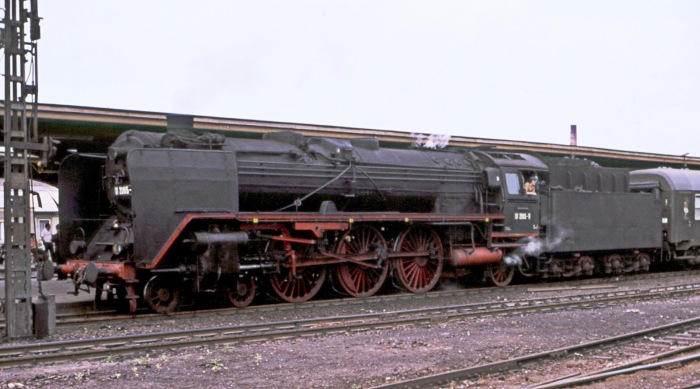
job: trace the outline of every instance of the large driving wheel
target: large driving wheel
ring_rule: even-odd
[[[375,253],[376,259],[361,262],[346,262],[337,266],[336,271],[339,284],[346,293],[355,297],[368,297],[374,295],[382,286],[387,278],[389,267],[383,254],[386,250],[386,242],[377,229],[365,225],[352,229],[344,234],[336,249],[336,254],[345,255]]]
[[[515,270],[515,267],[511,266],[507,266],[502,260],[501,262],[489,265],[488,266],[486,271],[488,277],[492,283],[496,286],[504,287],[510,284],[513,278]]]
[[[239,308],[243,308],[251,304],[255,296],[256,290],[255,278],[251,275],[241,275],[234,277],[227,291],[227,296],[232,305]]]
[[[270,274],[269,277],[270,285],[276,296],[287,302],[296,303],[307,301],[316,295],[321,288],[326,277],[326,268],[322,266],[312,266],[308,267],[298,267],[295,275],[291,268],[282,268],[280,273]]]
[[[405,253],[415,252],[416,256],[401,257],[397,258],[394,262],[395,273],[400,284],[409,291],[415,293],[424,293],[429,291],[436,285],[440,278],[443,267],[443,249],[439,235],[431,228],[424,226],[416,226],[408,229],[402,233],[395,246],[395,251]]]
[[[143,295],[146,303],[151,310],[163,314],[168,314],[173,313],[179,302],[179,289],[174,279],[158,276],[153,276],[145,286]]]

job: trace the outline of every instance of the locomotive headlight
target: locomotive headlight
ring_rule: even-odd
[[[130,239],[130,230],[127,228],[122,226],[115,236],[113,241],[112,248],[112,253],[115,255],[119,255],[124,252],[124,250],[128,248],[131,242]],[[115,222],[115,226],[119,226],[116,220]]]
[[[117,243],[112,246],[112,251],[114,255],[119,255],[123,250],[123,245],[119,243]]]

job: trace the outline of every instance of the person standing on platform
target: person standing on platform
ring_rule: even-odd
[[[53,235],[51,232],[51,224],[47,223],[44,230],[41,231],[40,238],[43,244],[46,255],[50,258],[52,257],[53,245],[52,241]]]

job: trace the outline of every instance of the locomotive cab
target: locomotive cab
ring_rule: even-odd
[[[540,180],[539,176],[545,176],[545,172],[529,169],[515,168],[506,168],[503,173],[506,184],[504,190],[505,195],[504,208],[503,212],[505,216],[506,231],[524,233],[537,232],[539,228],[540,210],[540,195],[544,182]]]
[[[546,180],[548,176],[547,166],[540,160],[533,156],[525,154],[508,152],[474,152],[478,159],[488,165],[484,168],[485,196],[486,212],[504,214],[504,219],[501,232],[511,234],[522,234],[522,237],[534,236],[538,234],[540,214],[540,193],[545,187]]]

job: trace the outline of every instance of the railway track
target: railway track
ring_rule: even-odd
[[[653,356],[644,358],[639,358],[614,367],[582,374],[578,373],[565,376],[546,382],[528,387],[530,389],[548,389],[563,388],[604,381],[608,379],[645,370],[652,370],[671,366],[676,367],[683,364],[688,364],[700,361],[700,328],[697,327],[692,330],[681,333],[675,336],[675,339],[684,338],[684,341],[692,344],[681,346],[665,351]],[[671,341],[674,337],[668,336]],[[699,380],[694,387],[700,384]]]
[[[603,380],[623,374],[628,374],[639,370],[660,368],[669,365],[695,362],[700,360],[700,316],[691,319],[576,345],[465,368],[374,387],[374,389],[415,388],[430,388],[443,385],[454,386],[460,382],[476,377],[498,374],[498,378],[493,379],[493,385],[503,385],[503,375],[516,374],[525,370],[541,370],[562,371],[561,366],[566,366],[568,361],[577,360],[575,371],[562,376],[557,376],[542,383],[525,386],[530,389],[546,389],[570,387]],[[610,365],[610,361],[618,361],[613,367],[595,369],[601,365],[601,360]]]
[[[696,294],[700,291],[700,282],[687,284],[580,295],[536,298],[530,299],[472,303],[350,315],[262,323],[236,324],[218,327],[141,334],[104,338],[97,338],[66,341],[11,345],[0,347],[0,368],[30,364],[83,359],[105,358],[112,355],[129,354],[156,350],[219,344],[233,344],[245,342],[321,335],[393,328],[397,326],[415,325],[468,317],[501,316],[566,309],[596,307],[620,304],[629,301],[640,301]]]
[[[241,320],[251,317],[277,312],[312,312],[320,308],[329,307],[341,308],[346,307],[394,304],[399,303],[431,304],[435,301],[455,298],[466,299],[477,299],[483,296],[492,296],[497,292],[501,298],[512,299],[520,298],[525,294],[543,294],[554,293],[568,295],[588,294],[600,290],[612,290],[628,287],[629,283],[656,281],[672,285],[685,279],[696,279],[700,274],[698,270],[679,272],[649,273],[620,276],[613,278],[600,278],[560,281],[551,283],[523,284],[512,285],[506,288],[490,287],[439,290],[424,294],[403,293],[397,292],[373,296],[365,299],[349,298],[337,298],[314,300],[302,304],[276,303],[249,306],[244,309],[230,307],[210,309],[185,310],[172,313],[168,316],[183,319],[197,317],[219,316],[223,317],[234,316]],[[127,315],[112,309],[95,309],[93,301],[80,304],[74,303],[62,305],[57,303],[56,325],[60,327],[119,321],[129,321],[129,323],[157,320],[164,316],[143,309],[135,315]],[[5,328],[4,315],[0,320],[0,331]]]
[[[185,317],[196,315],[242,313],[261,313],[282,310],[312,310],[320,306],[342,306],[365,305],[369,302],[387,303],[410,300],[424,300],[448,298],[452,296],[471,296],[490,295],[496,291],[503,295],[520,295],[526,293],[576,293],[583,291],[624,287],[627,283],[652,281],[673,283],[680,282],[684,279],[695,279],[700,276],[700,270],[628,274],[611,277],[576,279],[563,279],[537,283],[521,283],[510,285],[506,288],[490,286],[484,287],[454,287],[447,285],[440,289],[423,294],[406,293],[397,290],[362,299],[341,297],[313,300],[300,304],[277,302],[249,306],[244,309],[229,307],[221,307],[213,309],[185,309],[168,315],[174,317]],[[119,316],[132,318],[161,316],[161,314],[152,314],[146,309],[139,310],[136,315],[121,314],[113,309],[106,308],[96,309],[93,300],[79,303],[57,303],[57,325],[70,324],[77,321],[82,323],[98,321],[102,319],[112,319]],[[0,315],[0,329],[4,328],[5,318]]]

